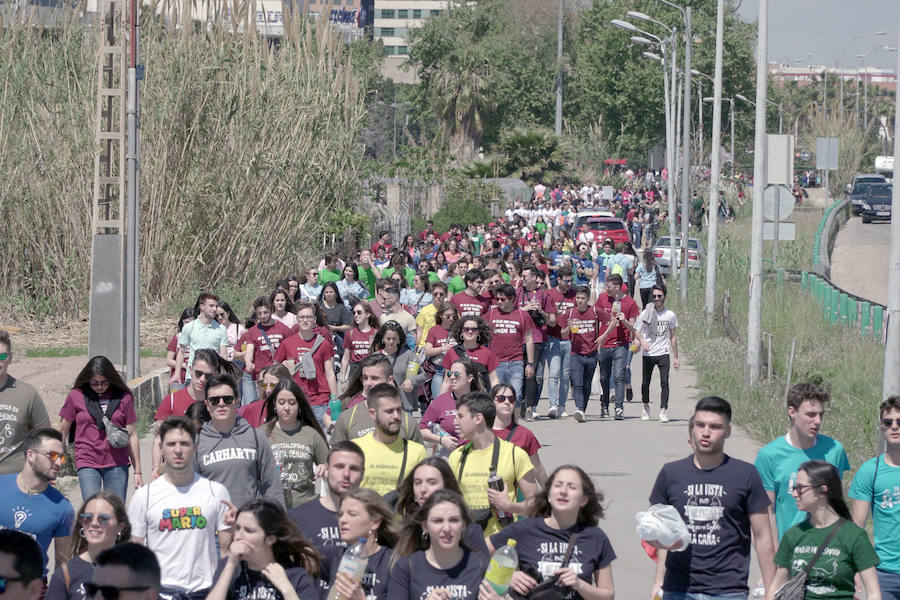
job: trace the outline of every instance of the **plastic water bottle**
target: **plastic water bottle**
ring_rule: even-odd
[[[338,569],[338,573],[342,573],[356,583],[362,580],[368,561],[368,557],[363,555],[366,543],[366,538],[360,538],[358,542],[347,548],[343,555]],[[330,600],[346,600],[340,595],[335,587],[331,587],[327,599]]]
[[[508,539],[506,545],[496,550],[492,556],[487,570],[485,574],[485,579],[494,589],[497,594],[501,596],[505,595],[509,587],[512,576],[514,572],[518,567],[518,557],[515,549],[516,543],[516,539]]]
[[[419,372],[425,356],[424,352],[424,348],[419,348],[410,359],[406,371],[406,378],[408,379],[416,376]]]
[[[341,401],[338,396],[331,396],[328,404],[329,408],[330,415],[333,422],[337,420],[341,412],[342,408]]]

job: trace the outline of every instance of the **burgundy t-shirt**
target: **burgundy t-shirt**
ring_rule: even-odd
[[[275,348],[271,350],[262,334],[261,326],[258,324],[246,331],[236,345],[240,348],[244,342],[253,344],[255,348],[253,361],[255,369],[252,374],[254,380],[257,379],[259,372],[265,368],[273,364],[273,358],[281,342],[292,335],[290,329],[283,324],[277,321],[273,321],[273,325],[262,328]]]
[[[597,312],[594,307],[588,306],[582,314],[576,307],[560,314],[558,318],[562,327],[577,326],[577,332],[570,332],[569,337],[572,343],[572,354],[587,355],[597,352],[597,340],[599,336],[599,326]]]
[[[188,364],[188,360],[190,356],[190,350],[189,346],[183,346],[183,360],[180,383],[185,383],[186,379]],[[172,352],[176,355],[179,347],[178,340],[178,334],[174,334],[167,346],[167,351]],[[170,368],[169,374],[170,378],[174,373],[174,368]]]
[[[426,343],[431,343],[434,348],[443,346],[447,341],[449,337],[449,331],[440,325],[435,325],[430,328],[426,337]]]
[[[265,421],[265,411],[266,399],[261,399],[241,407],[237,410],[237,414],[251,424],[255,428],[260,427]]]
[[[598,296],[595,306],[601,326],[604,331],[609,324],[612,313],[613,301],[605,291]],[[631,340],[631,333],[625,326],[620,323],[616,328],[613,333],[609,335],[603,345],[603,348],[613,348],[628,345]],[[621,310],[627,320],[634,320],[641,313],[635,301],[626,294],[620,300],[621,306]]]
[[[350,349],[350,363],[357,363],[370,354],[370,349],[372,341],[377,331],[375,328],[370,328],[368,332],[362,332],[357,327],[353,327],[346,335],[344,341],[344,347]]]
[[[105,432],[101,435],[98,425],[87,409],[85,396],[82,390],[77,388],[69,391],[58,416],[72,423],[75,428],[75,456],[77,468],[88,467],[98,469],[130,464],[128,444],[122,448],[114,448],[109,444]],[[110,419],[117,426],[124,427],[137,421],[132,395],[126,392]],[[100,396],[101,407],[105,406],[111,398],[112,392],[108,391]]]
[[[530,292],[523,287],[519,287],[516,291],[517,305],[521,306],[535,299],[539,302],[542,310],[549,315],[557,312],[555,306],[549,298],[548,294],[545,290],[539,289]],[[534,327],[533,332],[533,339],[534,343],[541,343],[546,340],[548,327],[545,323],[541,328]]]
[[[482,365],[486,368],[488,373],[495,371],[499,362],[495,352],[484,346],[479,346],[472,350],[466,349],[466,353],[472,361]],[[451,348],[447,353],[442,363],[445,369],[449,369],[458,357],[455,348]]]
[[[533,433],[526,427],[522,425],[517,425],[511,437],[509,436],[510,426],[500,429],[493,429],[493,434],[502,440],[508,441],[521,448],[530,456],[534,456],[540,450],[541,446]]]
[[[436,423],[440,424],[444,431],[458,438],[460,434],[457,428],[456,418],[457,414],[456,400],[452,393],[448,391],[438,396],[426,409],[419,423],[419,428],[423,430],[430,430],[432,425]]]
[[[316,369],[316,377],[311,379],[302,378],[299,368],[295,373],[293,378],[303,390],[308,400],[311,405],[326,405],[329,399],[330,391],[325,374],[325,362],[333,357],[333,349],[331,341],[325,337],[313,356]],[[309,352],[316,339],[316,334],[309,340],[304,340],[298,333],[283,340],[275,355],[275,361],[280,362],[290,359],[298,363],[301,357]]]
[[[519,361],[523,359],[526,332],[535,330],[533,322],[527,311],[516,308],[507,313],[495,307],[490,310],[485,316],[485,322],[492,328],[492,339],[490,346],[500,362]]]
[[[184,416],[188,408],[196,401],[189,393],[189,388],[186,387],[176,392],[165,395],[159,405],[154,418],[156,420],[164,420],[170,416]]]
[[[547,336],[559,339],[563,338],[559,322],[560,316],[575,306],[575,299],[576,293],[574,287],[570,287],[566,294],[562,294],[557,288],[553,288],[547,292],[547,296],[554,306],[557,314],[557,325],[554,327],[547,327]]]
[[[461,318],[465,316],[482,316],[486,311],[490,304],[490,299],[482,296],[477,296],[473,297],[464,291],[456,293],[451,299],[451,302],[457,309]]]

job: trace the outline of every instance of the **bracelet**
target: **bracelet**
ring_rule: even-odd
[[[140,472],[136,472],[133,474],[138,475],[142,475],[142,473]]]

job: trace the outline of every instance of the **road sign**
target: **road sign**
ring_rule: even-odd
[[[821,170],[838,170],[839,145],[839,138],[833,137],[818,137],[816,140],[816,169]]]
[[[791,222],[782,222],[778,224],[778,240],[783,241],[793,241],[795,238],[795,223]],[[775,240],[775,223],[770,221],[763,221],[763,240]]]
[[[780,188],[778,196],[779,202],[777,216],[779,220],[783,219],[789,216],[794,209],[795,203],[794,197],[790,188],[785,185],[776,186],[774,185],[768,185],[764,192],[763,205],[763,211],[764,219],[768,221],[773,221],[776,219],[775,200],[776,196],[775,189],[776,187]]]
[[[789,185],[793,183],[794,140],[792,135],[768,134],[767,138],[766,171],[768,184],[782,184]]]
[[[802,150],[799,154],[800,159],[806,161],[810,159],[811,157],[811,153],[807,150]]]

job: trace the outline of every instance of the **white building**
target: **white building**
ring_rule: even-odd
[[[382,41],[388,56],[407,56],[409,52],[409,34],[411,30],[421,27],[425,19],[438,15],[447,10],[449,0],[375,0],[374,29],[374,37]]]

